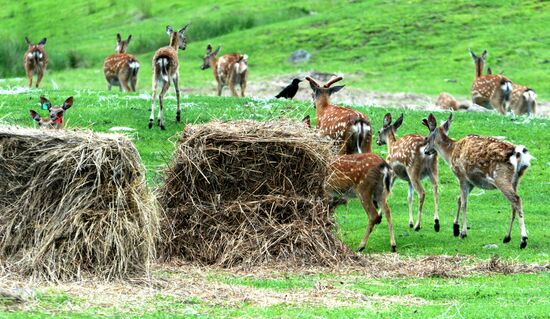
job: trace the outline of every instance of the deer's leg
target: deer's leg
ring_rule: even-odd
[[[413,214],[413,205],[414,188],[411,182],[409,181],[408,199],[409,217],[409,227],[412,228],[414,227]]]
[[[222,91],[223,87],[222,83],[219,80],[217,83],[217,95],[220,96],[221,96]]]
[[[29,87],[32,87],[32,70],[28,69],[26,69],[27,78],[28,78]]]
[[[358,248],[359,252],[364,250],[365,247],[368,242],[369,237],[374,227],[374,225],[380,223],[381,217],[375,207],[372,201],[372,196],[371,192],[365,191],[363,186],[363,190],[358,190],[357,194],[365,211],[368,216],[369,222],[364,236]]]
[[[159,95],[159,106],[158,123],[159,127],[160,125],[161,130],[165,130],[163,113],[164,105],[164,97],[169,88],[170,82],[168,81],[164,82],[163,80],[163,86]]]
[[[44,69],[42,68],[41,67],[37,74],[36,88],[38,88],[40,84],[44,74]]]
[[[432,165],[432,170],[430,175],[429,176],[430,180],[432,184],[434,201],[434,230],[439,233],[440,228],[438,210],[438,197],[439,199],[438,190],[438,178],[437,165],[437,161],[434,160],[434,165]],[[434,167],[435,165],[435,169],[434,171]]]
[[[462,228],[460,234],[460,238],[462,239],[466,237],[467,237],[467,216],[466,214],[467,210],[467,206],[468,196],[473,186],[467,182],[462,182],[460,183],[461,191],[461,196],[460,201],[461,199],[462,217]]]
[[[175,87],[176,96],[177,104],[176,118],[176,122],[179,123],[181,118],[180,99],[179,80],[179,75],[176,73],[173,79],[173,83]]]
[[[425,191],[421,183],[421,179],[420,178],[419,173],[416,169],[411,171],[407,171],[408,174],[411,182],[414,188],[418,195],[419,201],[419,203],[417,221],[414,228],[415,231],[419,231],[421,227],[421,218],[425,196]]]
[[[154,79],[153,82],[153,89],[152,100],[151,113],[150,115],[148,127],[151,129],[153,127],[154,117],[155,103],[157,92],[158,85],[158,81]]]
[[[246,80],[245,75],[243,75],[241,81],[240,85],[241,89],[241,97],[245,97],[245,92],[247,84]]]
[[[511,236],[512,224],[514,220],[514,215],[517,213],[520,228],[521,236],[520,248],[522,249],[526,247],[528,238],[524,220],[521,200],[513,186],[509,183],[497,181],[496,186],[501,190],[504,195],[509,201],[511,205],[512,211],[512,217],[508,234],[502,241],[506,243],[510,241]]]
[[[235,88],[234,80],[233,77],[229,77],[231,78],[228,78],[228,85],[231,91],[233,97],[234,96],[238,96],[238,94]]]
[[[460,227],[459,229],[458,219],[460,214],[461,206],[461,199],[460,194],[457,199],[457,209],[453,225],[453,233],[455,237],[458,237],[460,233]]]
[[[393,227],[391,216],[391,213],[388,205],[387,202],[386,196],[384,194],[384,198],[382,201],[382,209],[384,212],[387,220],[389,231],[390,237],[390,241],[392,252],[396,252],[396,245]]]

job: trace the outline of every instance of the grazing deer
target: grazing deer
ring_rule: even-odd
[[[371,153],[372,144],[372,129],[368,117],[361,113],[350,108],[337,106],[330,104],[329,97],[340,90],[345,86],[337,86],[331,87],[331,85],[343,79],[342,77],[335,77],[323,85],[319,84],[317,81],[310,77],[306,77],[313,91],[313,97],[315,105],[317,121],[316,126],[323,134],[343,142],[339,154],[366,153]]]
[[[49,113],[49,117],[41,118],[37,112],[33,110],[30,110],[30,116],[37,122],[38,126],[42,129],[60,129],[64,128],[63,118],[65,111],[71,107],[73,103],[73,97],[71,96],[65,100],[62,106],[52,106],[50,101],[44,97],[40,97],[40,104],[43,109],[47,109]]]
[[[436,106],[444,110],[451,110],[456,111],[461,110],[465,110],[469,108],[469,105],[468,105],[464,103],[459,103],[453,96],[448,93],[444,92],[442,92],[438,97],[437,101],[436,102]]]
[[[171,26],[166,26],[166,31],[170,38],[170,45],[157,50],[152,60],[153,78],[153,91],[151,112],[148,126],[151,130],[154,120],[154,115],[155,101],[157,93],[157,88],[160,84],[161,90],[159,97],[159,103],[158,124],[162,130],[165,130],[163,113],[164,103],[164,96],[170,86],[170,81],[173,81],[175,89],[177,105],[176,120],[179,124],[181,118],[179,80],[179,73],[178,48],[181,50],[186,50],[186,39],[185,34],[189,25],[188,24],[178,31],[174,31]]]
[[[217,95],[221,96],[223,87],[227,85],[231,91],[233,96],[238,96],[235,85],[240,85],[241,91],[241,96],[244,97],[247,83],[248,69],[248,57],[246,54],[232,53],[223,55],[219,59],[216,57],[222,47],[218,46],[216,50],[212,51],[212,47],[209,43],[206,49],[206,54],[203,58],[203,63],[200,68],[204,70],[212,67],[214,76],[217,82]]]
[[[515,145],[511,143],[493,138],[474,135],[467,136],[457,141],[450,139],[448,133],[452,119],[452,112],[447,120],[439,128],[434,117],[431,113],[428,118],[423,120],[424,125],[428,126],[430,132],[427,138],[427,146],[424,151],[427,154],[439,153],[449,165],[459,182],[461,193],[458,199],[458,206],[454,224],[454,235],[463,238],[467,237],[467,229],[466,216],[468,195],[475,186],[484,189],[499,189],[510,203],[512,208],[512,215],[509,230],[503,241],[505,243],[510,242],[513,223],[517,212],[521,234],[520,248],[526,248],[528,238],[525,226],[521,200],[517,193],[518,184],[526,169],[530,166],[530,162],[533,158],[523,145]],[[462,229],[459,233],[458,217],[462,209]]]
[[[408,182],[409,186],[408,197],[409,219],[409,226],[413,228],[413,192],[416,191],[419,199],[418,215],[416,224],[414,228],[417,232],[421,227],[421,218],[425,197],[425,192],[422,184],[422,180],[428,177],[433,186],[434,208],[434,230],[439,233],[440,228],[438,212],[438,163],[437,154],[427,155],[424,152],[426,141],[425,137],[413,134],[405,136],[397,140],[395,136],[396,131],[401,125],[403,121],[403,113],[392,125],[392,117],[390,113],[386,113],[383,122],[383,126],[379,131],[377,142],[379,146],[386,144],[388,145],[388,154],[386,159],[397,177]]]
[[[122,40],[120,34],[117,32],[117,45],[115,50],[117,53],[107,57],[104,62],[104,72],[105,78],[108,84],[108,90],[110,90],[113,85],[118,87],[126,92],[136,92],[136,87],[137,77],[140,65],[138,60],[132,55],[126,53],[127,49],[133,35],[128,36],[127,40]]]
[[[327,184],[332,196],[344,196],[350,191],[354,191],[361,203],[368,217],[369,221],[365,234],[359,246],[358,251],[362,251],[365,247],[375,224],[379,224],[382,218],[381,213],[377,213],[379,205],[384,212],[388,223],[390,237],[391,251],[396,252],[396,246],[390,209],[387,203],[387,199],[390,193],[391,183],[393,173],[390,167],[382,157],[372,153],[364,153],[360,154],[337,155],[330,164],[330,173],[327,179]]]
[[[29,87],[32,87],[32,82],[33,72],[36,72],[37,74],[36,88],[38,88],[42,79],[48,63],[48,56],[46,52],[44,47],[48,38],[44,38],[39,41],[38,44],[32,44],[28,38],[29,37],[25,37],[25,40],[28,46],[28,48],[24,56],[24,65],[28,80]]]
[[[484,75],[482,73],[488,52],[485,49],[480,57],[476,56],[474,52],[468,49],[475,65],[475,76],[471,91],[473,103],[477,104],[486,108],[492,108],[498,111],[502,114],[505,114],[510,102],[510,96],[512,92],[512,82],[506,77],[500,74],[496,75],[492,74]]]
[[[512,112],[516,115],[528,114],[529,115],[535,115],[536,111],[536,99],[537,95],[533,89],[514,83],[512,86],[512,90],[509,107]]]

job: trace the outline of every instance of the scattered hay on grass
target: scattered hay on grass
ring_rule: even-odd
[[[68,131],[46,131],[8,127],[0,127],[0,254],[3,269],[48,280],[65,280],[80,279],[84,273],[106,279],[118,278],[130,275],[145,275],[149,270],[150,261],[155,257],[155,242],[158,232],[158,213],[155,200],[145,183],[144,171],[139,154],[131,142],[125,136]]]

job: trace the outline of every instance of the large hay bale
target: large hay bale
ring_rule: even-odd
[[[178,144],[173,160],[166,173],[165,182],[159,190],[159,201],[166,215],[163,225],[163,245],[161,253],[165,258],[180,257],[206,264],[229,266],[240,264],[256,264],[274,261],[289,261],[323,265],[334,264],[349,257],[349,251],[336,237],[334,220],[329,207],[324,184],[328,171],[327,162],[331,155],[331,143],[300,123],[285,121],[261,122],[249,121],[219,122],[188,126]]]
[[[144,170],[139,154],[130,140],[121,135],[96,134],[89,132],[59,131],[46,131],[9,127],[0,127],[0,258],[6,267],[24,274],[49,280],[67,280],[78,279],[85,275],[108,279],[147,274],[151,260],[155,257],[155,241],[158,234],[159,216],[155,200],[145,183]]]

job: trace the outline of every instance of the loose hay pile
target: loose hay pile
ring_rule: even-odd
[[[138,152],[130,141],[122,135],[104,135],[85,132],[43,131],[9,127],[0,127],[0,259],[4,267],[24,274],[49,280],[64,280],[77,279],[86,274],[107,279],[147,274],[151,260],[155,257],[155,239],[158,234],[158,213],[154,199],[145,183],[144,171]]]
[[[159,201],[166,214],[163,224],[163,245],[161,254],[166,258],[179,257],[205,264],[215,264],[225,266],[257,264],[274,261],[290,261],[300,264],[332,265],[348,258],[350,253],[334,234],[335,223],[329,208],[324,186],[331,144],[300,123],[285,121],[264,122],[241,121],[229,123],[215,122],[202,125],[188,126],[177,146],[173,161],[167,170],[165,184],[159,189]]]

